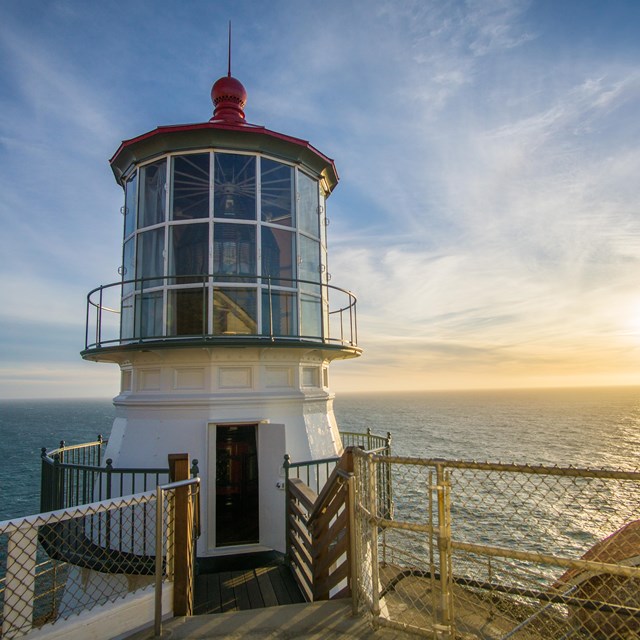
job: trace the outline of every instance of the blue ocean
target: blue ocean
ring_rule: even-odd
[[[334,407],[340,429],[344,431],[365,431],[369,426],[375,434],[391,432],[393,453],[399,455],[438,458],[615,468],[634,470],[639,467],[640,443],[640,387],[613,388],[389,393],[363,394],[337,394]],[[17,400],[0,402],[0,520],[31,514],[39,510],[41,447],[55,448],[62,438],[69,444],[91,441],[99,434],[108,437],[115,412],[110,400]]]

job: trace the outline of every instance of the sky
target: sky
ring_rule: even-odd
[[[207,121],[211,116],[210,87],[227,69],[227,22],[233,22],[232,72],[248,90],[247,121],[307,140],[336,162],[341,180],[328,202],[330,282],[357,294],[360,359],[332,364],[330,383],[334,391],[418,390],[640,384],[640,7],[636,0],[468,0],[387,0],[155,1],[2,0],[0,12],[0,398],[115,396],[120,382],[117,366],[82,361],[86,294],[97,285],[117,281],[121,258],[123,197],[107,162],[122,141],[163,125]]]

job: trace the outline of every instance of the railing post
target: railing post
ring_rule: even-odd
[[[91,302],[90,301],[90,293],[87,297],[86,317],[85,338],[85,348],[89,348],[88,337],[89,333],[90,313]]]
[[[159,486],[157,486],[156,511],[156,520],[155,533],[156,537],[155,546],[155,583],[154,616],[154,632],[156,637],[160,637],[162,630],[162,593],[163,571],[163,553],[164,531],[164,490]]]
[[[349,567],[348,584],[350,593],[352,600],[352,611],[353,615],[357,615],[358,611],[358,573],[359,569],[358,564],[357,543],[355,513],[355,469],[353,452],[353,448],[348,448],[345,452],[345,469],[349,475],[346,480],[347,488],[347,495],[346,506],[348,514],[348,525],[347,533],[349,538],[348,557]]]
[[[111,499],[112,487],[112,459],[108,458],[106,461],[106,465],[105,469],[106,473],[106,499]],[[105,545],[108,550],[111,545],[111,511],[104,513],[105,521]]]
[[[96,347],[100,347],[101,345],[102,316],[103,304],[103,287],[101,286],[99,290],[99,306],[97,312],[98,314],[96,328]]]
[[[113,462],[111,458],[106,459],[106,465],[105,469],[106,473],[106,485],[105,489],[106,493],[106,499],[111,499],[112,495],[111,496],[112,490],[112,474],[113,468],[112,464]]]
[[[285,558],[286,562],[290,567],[291,561],[290,536],[290,505],[291,499],[289,485],[290,455],[286,454],[285,453],[283,467],[285,471]]]
[[[193,521],[194,531],[193,537],[194,547],[194,568],[195,566],[195,540],[200,537],[201,532],[200,513],[200,491],[198,490],[195,497],[195,503],[194,507],[195,509]],[[199,476],[199,460],[194,458],[191,467],[191,479],[195,478]]]
[[[349,552],[350,556],[349,560],[350,570],[350,574],[349,587],[352,600],[352,614],[357,615],[359,608],[358,594],[359,574],[358,551],[358,542],[356,532],[356,524],[355,511],[356,507],[355,488],[355,475],[352,470],[347,481],[349,525]]]
[[[357,311],[356,302],[354,299],[353,306],[353,321],[352,340],[352,344],[357,345],[358,343],[357,319]]]
[[[60,454],[56,453],[53,458],[54,459],[53,472],[53,488],[52,495],[55,502],[50,506],[51,510],[56,510],[64,507],[63,501],[64,499],[64,485],[63,470],[60,465],[61,465]]]
[[[453,613],[453,605],[450,584],[451,553],[449,519],[449,479],[442,464],[436,464],[437,484],[438,530],[438,544],[440,571],[440,586],[442,617],[445,634],[444,638],[448,640],[454,638]]]
[[[193,605],[191,583],[191,562],[193,526],[190,516],[190,509],[189,486],[175,488],[174,527],[174,616],[187,616],[192,615]],[[189,479],[190,475],[189,454],[184,453],[180,454],[172,454],[168,456],[171,482],[175,482]]]
[[[376,475],[374,456],[371,454],[367,454],[367,465],[368,483],[367,490],[368,508],[371,515],[370,526],[370,538],[369,542],[371,559],[372,613],[377,618],[380,613],[380,605],[379,596],[380,592],[379,585],[378,541],[378,526],[375,520],[377,516]]]
[[[51,470],[51,466],[47,459],[46,447],[41,447],[41,489],[40,498],[41,512],[50,511],[51,509],[51,491],[53,484],[53,480]]]

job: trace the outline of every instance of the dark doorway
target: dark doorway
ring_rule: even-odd
[[[256,425],[218,425],[216,431],[216,547],[225,546],[259,543],[258,476],[258,467],[256,437]]]

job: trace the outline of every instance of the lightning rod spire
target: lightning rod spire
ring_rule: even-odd
[[[228,29],[228,77],[231,77],[231,20],[229,20]]]

